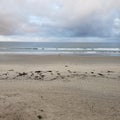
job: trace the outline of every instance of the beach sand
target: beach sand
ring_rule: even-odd
[[[0,120],[120,120],[120,57],[107,56],[92,56],[64,55],[0,55]]]

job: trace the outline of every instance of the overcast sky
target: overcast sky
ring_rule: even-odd
[[[29,36],[33,35],[38,36],[60,36],[64,37],[68,36],[71,37],[98,36],[98,37],[105,36],[109,37],[114,36],[120,36],[120,0],[0,0],[0,35],[14,35],[25,36],[25,35]]]

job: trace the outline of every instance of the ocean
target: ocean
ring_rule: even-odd
[[[120,56],[120,42],[102,42],[0,42],[0,54],[38,54],[36,55],[45,54],[70,54],[87,55],[103,55],[116,56]]]

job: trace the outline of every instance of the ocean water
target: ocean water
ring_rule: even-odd
[[[120,42],[116,43],[118,42],[100,42],[0,42],[0,54],[39,54],[37,55],[42,54],[71,54],[88,55],[105,55],[116,56],[120,56]]]

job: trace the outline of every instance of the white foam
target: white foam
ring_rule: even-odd
[[[94,48],[94,50],[99,51],[120,51],[120,48]]]

